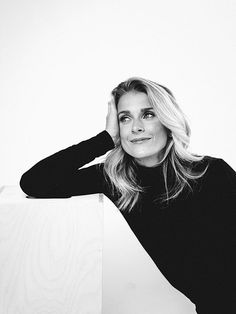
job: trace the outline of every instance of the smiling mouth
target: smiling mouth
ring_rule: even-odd
[[[135,139],[130,141],[134,144],[140,144],[145,142],[151,139],[149,138],[142,138],[138,139]]]

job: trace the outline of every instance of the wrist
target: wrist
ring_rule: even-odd
[[[112,133],[110,130],[106,129],[106,131],[110,136],[113,141],[114,145],[116,142],[117,136],[113,134]]]

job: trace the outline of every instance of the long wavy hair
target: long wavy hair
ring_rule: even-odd
[[[194,162],[203,160],[204,156],[199,156],[192,153],[187,150],[189,144],[191,131],[185,115],[180,108],[172,92],[164,86],[140,77],[132,77],[121,83],[111,91],[117,108],[120,97],[129,92],[140,92],[145,93],[159,120],[166,129],[168,137],[167,142],[161,153],[162,157],[158,164],[162,167],[165,189],[165,193],[156,196],[160,203],[169,203],[169,201],[175,199],[186,187],[189,192],[194,191],[190,183],[203,176],[207,169],[207,166],[202,172],[194,172],[192,166]],[[109,152],[104,162],[103,170],[107,183],[110,185],[113,195],[118,195],[117,206],[120,210],[127,210],[130,212],[138,202],[140,197],[144,190],[138,183],[136,163],[135,159],[126,153],[122,147],[119,139],[114,149]],[[169,173],[175,174],[171,177]]]

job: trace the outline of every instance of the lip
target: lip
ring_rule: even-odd
[[[148,140],[152,139],[150,138],[144,137],[146,138],[142,137],[144,138],[136,138],[130,141],[135,144],[140,144],[147,141]]]

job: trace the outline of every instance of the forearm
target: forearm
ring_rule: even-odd
[[[80,168],[93,160],[97,157],[101,156],[114,147],[114,144],[110,135],[105,130],[96,136],[60,151],[40,161],[22,175],[20,182],[20,186],[25,193],[29,195],[37,195],[37,191],[40,190],[49,191],[60,185],[62,181]]]

